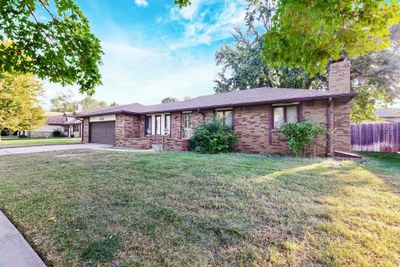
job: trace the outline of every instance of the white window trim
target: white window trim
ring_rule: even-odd
[[[182,116],[183,115],[181,120],[182,126],[182,139],[190,139],[193,133],[193,118],[191,115],[191,127],[189,128],[184,128],[185,124],[184,114],[188,114],[192,115],[192,111],[187,111],[189,112],[182,112]],[[189,136],[188,138],[185,134],[186,131],[190,132]]]
[[[151,134],[149,135],[158,135],[155,131],[157,130],[155,129],[156,123],[156,116],[161,116],[161,133],[160,135],[164,135],[165,117],[166,115],[170,115],[170,119],[172,123],[172,118],[171,113],[158,113],[156,114],[146,114],[146,117],[150,116],[151,118]],[[171,124],[170,122],[170,127],[169,131],[171,132]],[[147,132],[147,129],[146,130]]]

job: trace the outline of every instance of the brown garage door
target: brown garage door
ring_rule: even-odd
[[[93,143],[108,144],[115,145],[115,122],[113,121],[108,121],[106,122],[91,122],[90,125],[90,142]]]

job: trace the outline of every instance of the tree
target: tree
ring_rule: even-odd
[[[102,51],[99,40],[91,33],[88,21],[79,8],[72,0],[0,0],[0,71],[32,73],[42,79],[46,79],[63,85],[70,84],[79,84],[81,93],[93,94],[96,86],[101,84],[101,76],[98,68],[101,62]]]
[[[263,35],[271,26],[272,18],[276,9],[276,5],[271,1],[265,1],[249,0],[247,10],[246,8],[245,22],[247,26],[246,33],[239,29],[233,34],[234,45],[230,46],[225,44],[220,49],[215,55],[217,65],[222,66],[222,69],[217,75],[214,88],[216,92],[222,92],[240,90],[258,87],[306,88],[315,87],[325,87],[326,75],[319,75],[312,77],[306,74],[300,69],[290,69],[286,67],[273,67],[267,64],[260,56],[264,50],[264,42]]]
[[[174,97],[167,97],[163,99],[162,99],[161,103],[170,103],[178,101],[178,99]]]
[[[85,98],[80,101],[80,105],[81,105],[83,110],[92,110],[94,109],[107,107],[108,105],[105,101],[97,100],[90,96],[86,96]]]
[[[395,0],[374,0],[349,0],[345,1],[331,0],[283,0],[278,2],[276,14],[273,19],[271,28],[264,35],[264,48],[263,57],[267,63],[277,67],[301,68],[312,75],[325,72],[330,60],[336,60],[346,56],[350,58],[357,58],[366,54],[387,49],[391,43],[389,27],[399,22],[400,4]]]
[[[191,4],[191,0],[174,0],[174,4],[181,8],[185,7]]]
[[[56,97],[55,97],[50,100],[51,106],[50,111],[57,112],[73,112],[77,110],[78,109],[79,101],[76,100],[74,95],[72,91],[68,90],[70,91],[64,92],[59,92]]]
[[[45,119],[45,115],[43,109],[41,108],[39,99],[43,94],[42,84],[34,78],[32,74],[2,73],[0,81],[0,131],[6,128],[12,131],[21,130],[31,130],[43,124]]]
[[[235,43],[231,46],[225,45],[216,53],[217,64],[222,66],[222,70],[218,75],[214,88],[217,92],[221,92],[260,87],[318,88],[327,88],[327,76],[325,72],[311,77],[299,69],[292,69],[284,67],[272,67],[259,57],[263,50],[265,43],[262,37],[271,25],[274,12],[274,5],[268,0],[262,1],[250,0],[246,12],[245,20],[247,27],[247,32],[237,30],[234,36]],[[358,94],[352,102],[351,111],[351,121],[358,122],[377,119],[375,113],[378,106],[391,103],[400,93],[400,26],[394,24],[391,28],[391,44],[388,49],[378,52],[373,52],[352,60],[351,77],[352,90]]]
[[[77,108],[82,108],[82,110],[90,110],[98,108],[103,108],[109,105],[104,101],[97,100],[90,96],[87,96],[81,100],[76,100],[76,98],[72,91],[65,92],[59,92],[57,96],[50,100],[51,104],[51,111],[58,112],[73,112],[79,109]]]
[[[387,49],[377,53],[371,53],[353,60],[351,69],[352,89],[357,95],[352,102],[351,115],[352,122],[359,122],[377,120],[376,111],[378,107],[382,107],[387,105],[393,103],[394,99],[400,95],[400,25],[395,25],[391,27],[391,46]]]
[[[303,72],[301,69],[277,68],[268,66],[260,56],[263,50],[263,41],[258,34],[254,39],[254,34],[245,34],[238,29],[234,35],[235,42],[233,46],[224,45],[217,51],[215,56],[217,65],[222,66],[222,70],[217,74],[214,89],[217,92],[224,92],[261,87],[301,88],[317,87],[316,88],[324,87],[326,82],[326,75],[318,75],[311,77]]]

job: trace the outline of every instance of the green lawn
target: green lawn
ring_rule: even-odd
[[[282,266],[400,266],[400,154],[365,154],[367,161],[363,163],[325,159],[300,159],[239,154],[215,155],[202,155],[191,153],[140,153],[79,150],[0,157],[0,206],[23,233],[48,264],[56,266]]]
[[[0,149],[3,148],[19,147],[28,146],[52,145],[70,144],[74,144],[81,143],[81,138],[64,138],[62,137],[52,138],[7,138],[1,137],[3,138],[0,141]]]

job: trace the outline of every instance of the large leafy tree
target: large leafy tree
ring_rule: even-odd
[[[377,120],[376,111],[377,107],[385,106],[392,103],[400,94],[400,25],[395,25],[391,27],[391,39],[392,43],[388,49],[375,53],[373,52],[361,57],[352,60],[351,76],[352,82],[352,90],[358,94],[352,102],[351,113],[351,120],[354,122]]]
[[[98,108],[103,108],[109,106],[105,101],[97,100],[91,96],[87,96],[81,100],[77,100],[75,96],[71,90],[66,92],[59,92],[56,97],[55,97],[50,100],[51,106],[50,110],[56,112],[74,112],[80,108],[83,110],[90,110]]]
[[[280,0],[277,5],[277,10],[271,27],[264,37],[265,43],[263,57],[268,63],[278,67],[284,66],[301,68],[312,75],[319,73],[324,73],[330,60],[336,60],[346,56],[350,58],[357,58],[366,54],[386,49],[391,45],[389,27],[400,21],[400,6],[397,0],[306,0]]]
[[[40,105],[40,98],[43,93],[43,91],[41,83],[35,79],[33,75],[30,74],[2,73],[0,81],[0,131],[6,128],[13,131],[18,130],[31,130],[42,125],[45,119],[45,115],[43,110]]]
[[[50,99],[51,106],[50,111],[57,112],[73,112],[77,110],[79,102],[76,100],[74,95],[72,91],[68,91],[66,92],[59,92],[54,98]]]
[[[99,100],[96,99],[90,96],[87,96],[79,102],[83,110],[91,110],[99,108],[103,108],[109,106],[105,101]]]
[[[237,30],[234,36],[235,41],[233,45],[224,45],[216,54],[217,64],[223,66],[215,82],[215,88],[216,92],[222,92],[266,86],[300,88],[327,88],[326,73],[321,74],[311,77],[299,69],[292,69],[285,67],[272,67],[259,57],[264,50],[263,34],[272,26],[272,18],[275,11],[275,6],[273,2],[268,0],[261,1],[253,0],[248,0],[249,4],[246,11],[245,21],[247,26],[246,32]],[[351,114],[351,121],[358,122],[377,119],[375,113],[378,106],[391,103],[400,93],[400,25],[392,25],[391,30],[391,44],[388,49],[378,52],[371,52],[361,57],[352,59],[351,77],[352,81],[352,91],[357,92],[357,97],[352,101]]]
[[[102,52],[99,39],[92,34],[87,20],[73,0],[0,0],[0,71],[29,73],[33,73],[42,79],[46,79],[63,85],[70,84],[79,84],[81,92],[92,94],[95,87],[101,83],[100,67]]]
[[[246,34],[239,30],[234,34],[235,42],[232,46],[224,44],[215,55],[217,65],[222,66],[222,70],[218,73],[215,81],[214,90],[217,92],[223,92],[250,89],[248,88],[265,87],[296,88],[308,88],[313,87],[317,88],[325,86],[326,75],[318,75],[311,77],[300,69],[292,69],[284,67],[279,68],[268,66],[260,56],[263,50],[264,41],[258,35],[255,37],[248,33]]]
[[[222,70],[218,73],[214,88],[218,92],[222,92],[247,89],[258,87],[306,88],[315,87],[323,87],[325,84],[326,77],[322,75],[311,77],[299,68],[278,67],[274,67],[264,61],[261,57],[264,47],[263,34],[271,28],[272,18],[276,11],[276,5],[273,1],[267,0],[263,1],[253,0],[248,0],[248,5],[245,16],[246,30],[237,29],[233,35],[234,41],[233,45],[224,44],[216,54],[216,61],[217,65],[222,66]]]

